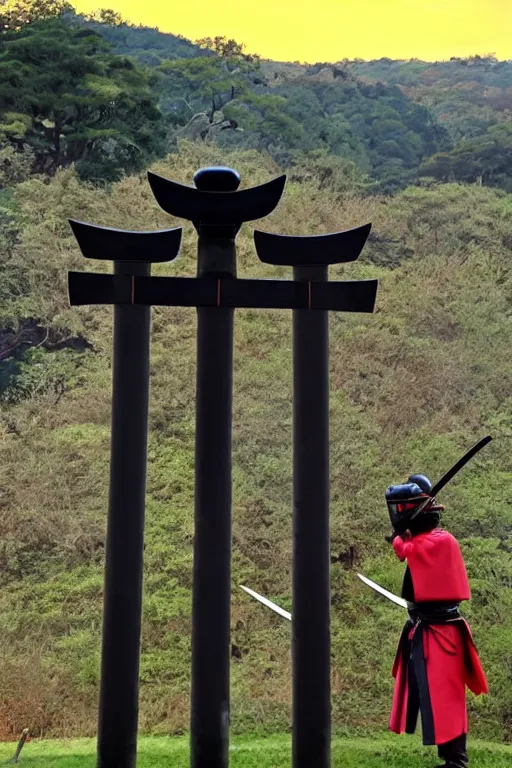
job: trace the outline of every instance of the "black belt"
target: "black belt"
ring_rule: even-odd
[[[414,624],[420,622],[426,624],[444,624],[461,618],[459,607],[459,602],[425,602],[421,603],[410,604],[408,611],[410,619]]]

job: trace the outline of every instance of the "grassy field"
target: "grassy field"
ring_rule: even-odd
[[[436,749],[422,747],[419,737],[395,737],[391,734],[376,738],[342,738],[333,740],[333,767],[353,768],[361,766],[368,768],[426,768],[437,764]],[[20,765],[42,768],[95,768],[95,741],[91,739],[64,741],[31,741],[26,744],[21,754]],[[230,764],[232,768],[286,768],[291,765],[291,751],[290,736],[281,735],[267,738],[238,737],[232,740],[230,751]],[[189,762],[188,738],[154,738],[148,737],[139,739],[138,768],[152,768],[163,765],[171,765],[175,768],[188,768]],[[470,762],[479,768],[509,768],[512,764],[512,747],[471,740],[470,747]],[[0,763],[5,763],[14,755],[16,744],[0,744]]]

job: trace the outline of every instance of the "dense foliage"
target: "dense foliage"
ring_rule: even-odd
[[[88,27],[101,34],[112,46],[114,52],[121,55],[128,55],[143,64],[155,66],[167,60],[196,58],[208,54],[201,47],[182,37],[163,33],[158,30],[140,26],[134,26],[123,21],[118,14],[103,11],[91,17],[84,18]]]
[[[443,180],[476,181],[510,190],[510,179],[512,175],[512,164],[509,154],[512,113],[512,61],[499,61],[492,56],[474,56],[467,59],[453,58],[448,62],[394,61],[385,58],[379,61],[346,63],[351,72],[371,82],[380,81],[396,85],[410,98],[426,107],[447,132],[451,145],[446,152],[425,163],[421,170]]]
[[[150,159],[163,153],[165,130],[161,114],[153,103],[150,87],[151,77],[130,59],[109,54],[108,45],[99,34],[82,27],[69,25],[62,17],[33,22],[16,30],[4,29],[0,34],[0,142],[20,153],[29,152],[34,156],[33,171],[52,174],[59,167],[75,163],[80,177],[102,181],[110,181],[120,178],[124,171],[142,170]]]
[[[484,184],[488,186],[498,187],[512,193],[512,122],[490,126],[484,134],[461,141],[455,148],[448,152],[435,154],[426,160],[420,168],[420,176],[430,176],[443,181],[458,181]]]
[[[453,58],[446,62],[394,61],[389,59],[367,62],[351,62],[347,64],[353,73],[370,81],[380,81],[397,85],[412,98],[430,108],[455,141],[481,134],[490,126],[500,122],[509,122],[512,112],[512,61],[499,61],[492,56],[474,56],[466,59]]]
[[[390,668],[403,614],[365,590],[354,575],[357,568],[397,593],[403,569],[382,539],[389,526],[381,491],[414,469],[438,478],[477,437],[490,432],[496,439],[444,492],[445,523],[461,540],[474,596],[466,607],[489,678],[492,696],[470,701],[473,734],[500,740],[512,738],[512,542],[510,441],[512,372],[510,355],[512,198],[499,190],[451,184],[406,190],[392,199],[363,196],[347,185],[343,197],[304,165],[302,181],[290,182],[279,209],[260,226],[282,232],[319,233],[373,221],[375,234],[360,263],[343,269],[345,277],[378,276],[381,282],[376,315],[331,317],[333,712],[335,729],[386,727],[392,683]],[[2,311],[2,362],[0,556],[0,722],[5,738],[27,723],[45,734],[93,734],[96,722],[105,514],[107,500],[110,409],[111,313],[108,307],[69,309],[66,293],[66,269],[87,267],[66,224],[69,216],[113,226],[141,229],[174,225],[157,207],[142,176],[132,176],[103,191],[81,184],[72,169],[59,170],[50,183],[36,177],[16,186],[3,202]],[[291,327],[286,312],[243,311],[236,314],[232,664],[232,724],[235,731],[287,729],[290,715],[290,627],[246,597],[237,586],[246,583],[289,609],[291,540]],[[185,309],[156,308],[153,313],[152,376],[145,568],[141,727],[156,732],[181,732],[188,724],[193,497],[195,312]],[[280,172],[268,155],[246,152],[229,155],[202,143],[180,145],[180,151],[154,169],[161,174],[189,183],[195,168],[219,161],[239,168],[245,183],[257,183]],[[239,274],[272,276],[255,258],[248,226],[239,234]],[[187,225],[179,272],[193,275],[195,268],[195,234]]]

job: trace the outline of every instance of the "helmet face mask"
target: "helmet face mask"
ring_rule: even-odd
[[[421,513],[430,509],[434,501],[416,482],[409,482],[404,484],[391,486],[387,489],[385,494],[390,518],[393,529],[398,533],[403,533],[417,516],[419,507],[422,507]],[[423,505],[430,500],[430,503]]]

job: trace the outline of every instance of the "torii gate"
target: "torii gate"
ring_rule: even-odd
[[[191,692],[191,768],[224,768],[228,767],[231,559],[232,388],[234,308],[293,309],[293,446],[293,768],[327,768],[330,764],[330,653],[328,367],[328,311],[374,312],[378,280],[328,282],[328,265],[358,260],[372,225],[323,236],[289,237],[254,231],[258,258],[267,264],[292,266],[294,280],[250,280],[237,278],[235,239],[242,223],[263,218],[274,210],[284,190],[285,175],[257,187],[239,190],[240,176],[230,168],[205,168],[194,174],[195,189],[149,173],[149,182],[158,204],[170,215],[192,221],[199,236],[197,278],[151,277],[151,264],[175,260],[181,244],[181,228],[152,232],[131,232],[71,221],[71,226],[84,257],[114,261],[114,274],[69,272],[70,305],[114,304],[114,333],[111,468],[106,551],[102,657],[98,735],[98,768],[134,768],[136,760],[149,381],[150,309],[152,305],[198,307],[195,480],[195,512]]]

